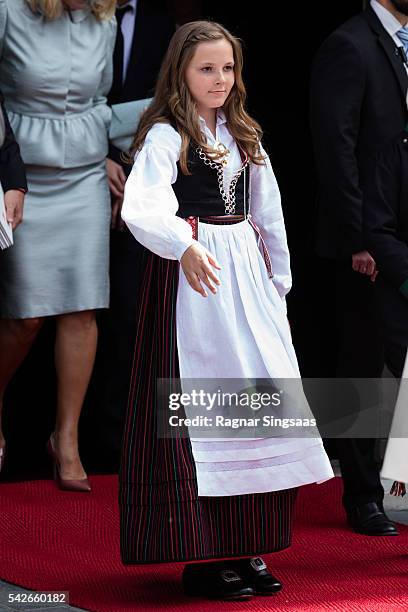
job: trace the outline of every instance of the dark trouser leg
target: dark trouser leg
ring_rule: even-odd
[[[380,334],[374,299],[374,287],[369,278],[353,271],[349,262],[337,266],[336,316],[339,347],[336,377],[343,378],[377,378],[381,376],[384,363],[384,349]],[[336,443],[344,485],[343,503],[346,510],[373,501],[381,503],[384,496],[384,491],[380,481],[379,470],[374,454],[375,446],[375,439],[339,439]]]
[[[385,347],[385,362],[388,368],[392,374],[395,378],[401,378],[405,362],[407,351],[407,347],[390,342],[386,342]]]

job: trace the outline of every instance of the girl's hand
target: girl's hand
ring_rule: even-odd
[[[204,297],[208,295],[201,283],[207,286],[214,295],[218,291],[211,281],[220,286],[220,281],[213,271],[211,266],[219,270],[221,269],[215,258],[203,247],[198,243],[192,245],[186,250],[181,258],[180,263],[187,280],[192,288]]]

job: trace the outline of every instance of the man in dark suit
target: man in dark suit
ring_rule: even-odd
[[[4,201],[6,210],[7,220],[12,223],[13,231],[22,220],[23,214],[24,195],[27,190],[27,185],[24,164],[21,158],[19,147],[15,139],[6,114],[3,103],[3,97],[0,91],[0,100],[3,123],[4,123],[4,140],[0,149],[0,181],[4,194]]]
[[[144,99],[153,95],[157,76],[171,37],[175,29],[175,25],[167,12],[157,0],[118,0],[116,14],[118,28],[113,60],[114,64],[113,83],[107,100],[110,105]],[[108,170],[111,192],[120,199],[123,194],[123,187],[126,177],[118,168],[123,165],[119,150],[111,144],[108,158],[116,163],[116,167],[108,163]]]
[[[365,242],[376,262],[379,272],[375,288],[379,302],[381,317],[381,329],[384,339],[386,364],[396,378],[401,378],[404,367],[408,343],[408,127],[394,138],[378,153],[371,173],[364,204],[364,228]]]
[[[117,470],[118,466],[124,412],[126,408],[136,330],[135,312],[141,274],[143,268],[142,249],[121,221],[120,216],[125,180],[132,167],[122,161],[120,150],[111,145],[107,162],[108,176],[112,199],[111,272],[111,300],[109,312],[102,317],[94,391],[93,404],[98,408],[99,442],[103,451],[104,465],[100,464],[101,468]],[[118,29],[113,61],[114,66],[113,83],[107,101],[112,105],[151,97],[154,93],[155,82],[170,39],[176,27],[167,10],[156,0],[119,0],[116,14]]]
[[[311,88],[311,125],[319,183],[317,231],[317,249],[320,256],[333,260],[332,269],[336,277],[336,296],[334,330],[338,347],[336,375],[341,378],[375,378],[381,376],[384,363],[384,351],[374,304],[374,283],[377,273],[376,261],[368,249],[362,231],[362,212],[373,156],[383,145],[403,129],[407,120],[407,98],[408,79],[399,32],[408,21],[408,0],[372,0],[367,10],[347,22],[330,35],[319,50],[312,69]],[[344,485],[343,502],[349,522],[355,531],[369,535],[396,535],[395,525],[385,516],[383,509],[383,491],[374,454],[375,441],[371,439],[337,439],[337,448]]]

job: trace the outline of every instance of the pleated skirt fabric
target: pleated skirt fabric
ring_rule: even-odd
[[[164,439],[157,436],[157,378],[179,378],[179,368],[176,325],[176,308],[179,277],[179,263],[158,257],[145,249],[143,266],[144,272],[136,314],[137,320],[137,333],[128,407],[125,423],[121,464],[119,494],[121,554],[124,564],[153,563],[254,555],[273,552],[286,548],[291,544],[293,511],[297,492],[296,488],[264,493],[218,497],[199,497],[196,470],[190,440],[186,438]]]
[[[30,165],[26,167],[29,190],[25,199],[23,223],[16,230],[12,247],[0,253],[0,316],[7,318],[26,318],[47,316],[92,309],[107,308],[109,304],[109,252],[110,198],[106,175],[105,160],[80,168],[61,169]]]

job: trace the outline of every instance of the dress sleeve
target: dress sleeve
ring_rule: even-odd
[[[250,188],[251,204],[250,212],[254,221],[260,230],[270,254],[273,274],[273,281],[280,296],[284,299],[292,284],[289,253],[279,188],[269,159],[261,146],[262,155],[266,156],[265,163],[261,165],[251,164],[251,171]]]
[[[170,126],[165,124],[158,124],[149,131],[142,149],[137,155],[130,175],[126,183],[122,217],[131,232],[139,242],[154,253],[166,259],[180,260],[185,250],[195,242],[192,236],[192,228],[187,222],[176,216],[179,205],[172,186],[177,177],[177,163],[179,156],[181,141],[179,134]]]
[[[107,38],[106,45],[106,63],[101,75],[99,86],[94,101],[94,106],[107,104],[107,96],[111,88],[113,77],[113,53],[115,44],[117,27],[115,18],[113,18],[108,22],[103,24],[106,28],[107,32],[106,33]]]

